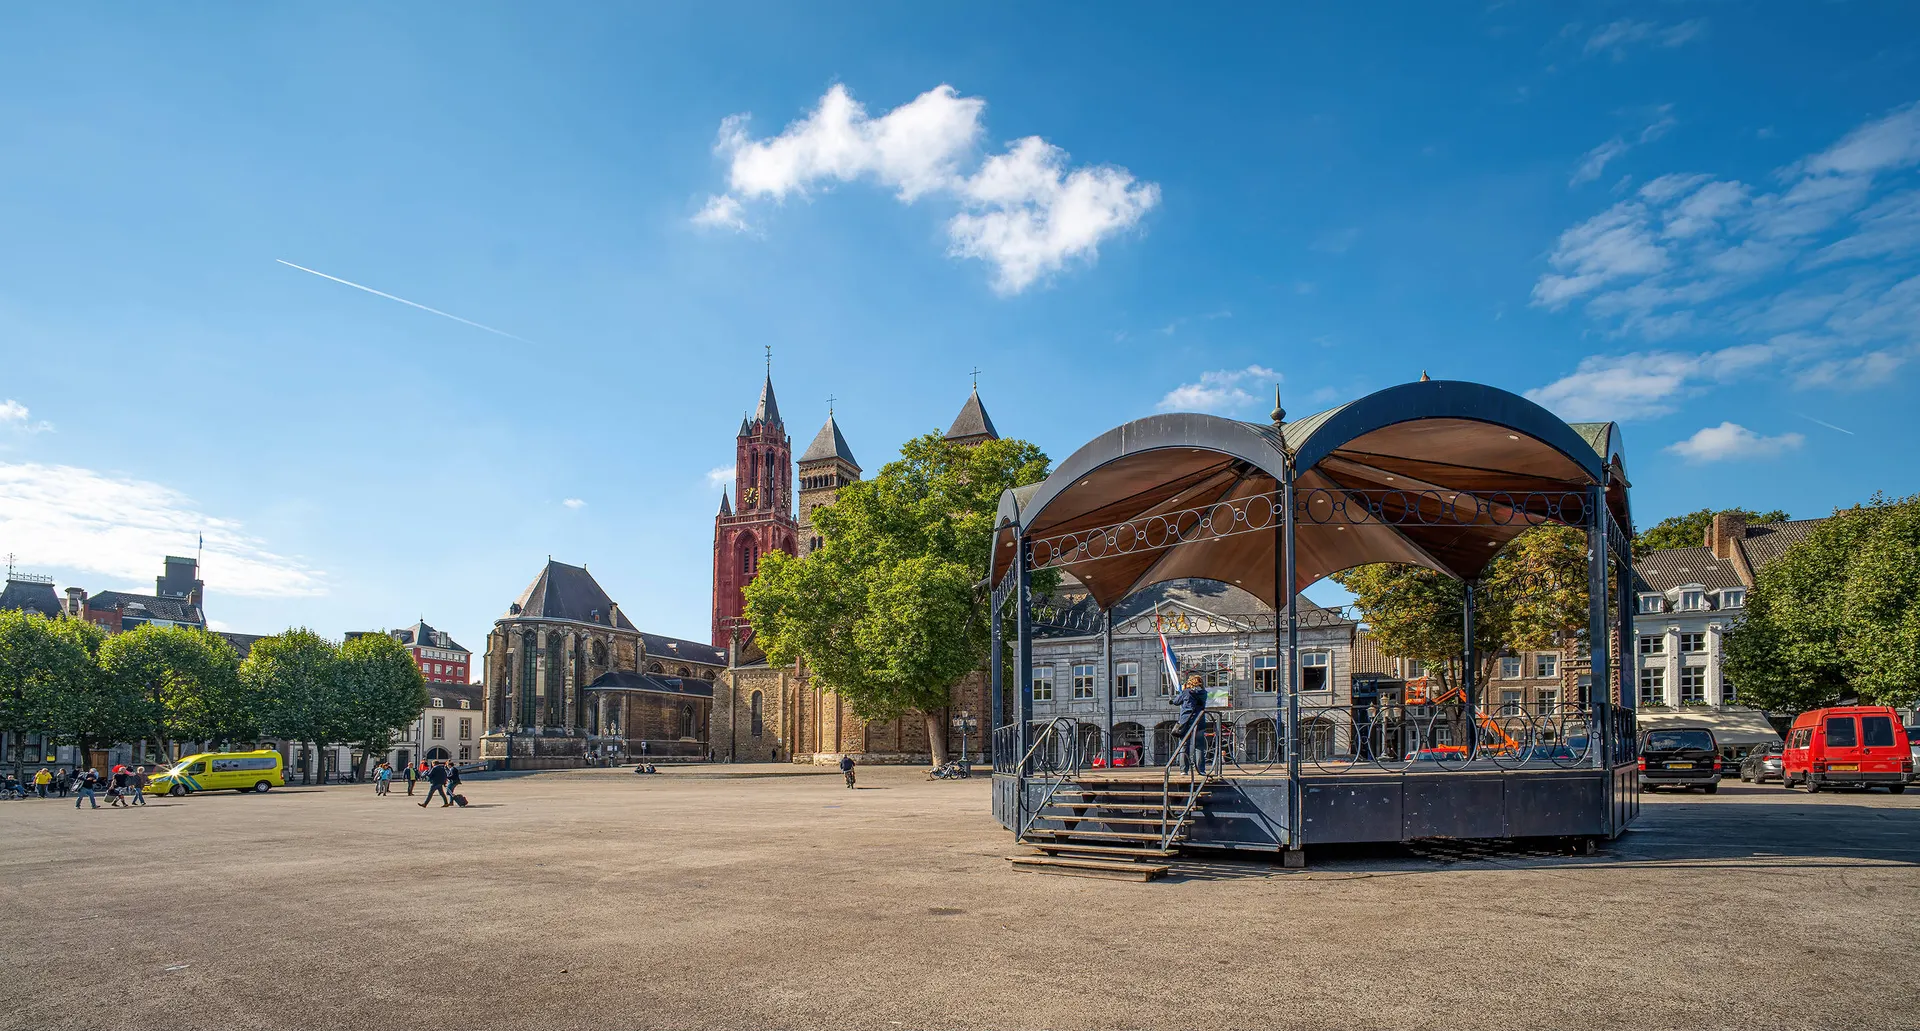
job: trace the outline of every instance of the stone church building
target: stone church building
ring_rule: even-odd
[[[814,510],[834,502],[840,489],[861,479],[862,471],[832,412],[795,466],[769,374],[753,414],[743,419],[736,441],[735,507],[723,492],[714,532],[713,645],[731,655],[732,663],[714,683],[710,745],[720,761],[832,763],[845,753],[864,763],[926,763],[932,754],[926,721],[919,713],[879,724],[856,719],[833,691],[810,685],[804,667],[772,667],[753,643],[751,628],[744,620],[742,590],[757,570],[759,557],[776,548],[791,555],[809,554],[821,542],[811,523]],[[959,754],[960,734],[951,728],[951,717],[966,710],[984,726],[989,694],[984,672],[976,672],[954,686],[951,706],[937,716],[951,756]],[[946,439],[969,445],[999,438],[975,388],[945,435]],[[973,731],[966,748],[977,760],[985,754],[978,731]]]
[[[727,667],[727,652],[714,646],[640,632],[584,567],[550,561],[496,623],[486,643],[484,709],[487,732],[480,740],[480,758],[503,761],[511,770],[580,767],[594,758],[705,760],[710,754],[708,734],[716,682]]]

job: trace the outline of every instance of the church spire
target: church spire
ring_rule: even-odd
[[[719,515],[723,517],[730,516],[732,512],[730,503],[728,490],[723,487],[719,510]]]
[[[752,418],[754,422],[772,426],[779,426],[783,425],[781,420],[769,371],[765,380],[758,404]]]

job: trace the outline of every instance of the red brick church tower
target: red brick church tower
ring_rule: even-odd
[[[745,635],[749,630],[743,615],[742,590],[756,574],[761,556],[776,550],[792,555],[797,553],[798,529],[793,512],[793,466],[790,440],[779,413],[769,371],[755,412],[742,420],[736,443],[736,471],[733,496],[739,500],[735,507],[724,490],[715,524],[712,645],[727,648],[735,626]]]

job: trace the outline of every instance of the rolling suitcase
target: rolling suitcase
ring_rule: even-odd
[[[465,808],[468,804],[468,800],[464,794],[457,793],[453,795],[453,800],[456,806]]]

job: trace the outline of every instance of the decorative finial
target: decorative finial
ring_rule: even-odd
[[[1276,383],[1275,392],[1275,404],[1270,417],[1274,426],[1279,427],[1284,425],[1286,413],[1282,405],[1280,384]]]
[[[832,418],[834,411],[834,404],[836,397],[830,394],[828,399],[829,403],[829,417]]]
[[[1431,377],[1428,375],[1427,370],[1423,369],[1420,378],[1419,382],[1427,382],[1431,381]]]
[[[771,357],[771,345],[766,343],[765,347],[766,359],[765,357],[767,374],[770,379]]]
[[[978,380],[978,376],[981,370],[976,366],[971,370],[973,391],[977,393]]]

